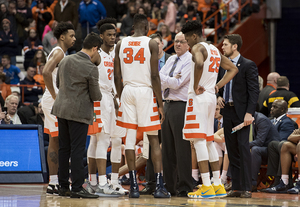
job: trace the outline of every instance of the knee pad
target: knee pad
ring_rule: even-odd
[[[120,138],[112,138],[111,140],[112,144],[111,155],[110,159],[112,163],[120,163],[121,161],[121,149],[122,139]]]
[[[97,140],[96,135],[91,135],[90,138],[89,146],[87,152],[87,157],[90,158],[96,158],[96,148]]]
[[[206,143],[209,157],[209,162],[214,162],[219,161],[219,158],[218,153],[213,142],[211,141],[210,141]]]
[[[137,131],[132,129],[127,129],[126,142],[125,146],[125,150],[133,150],[135,149],[135,145],[136,141]]]
[[[206,140],[204,139],[197,139],[199,140],[195,140],[194,143],[195,151],[196,149],[197,162],[204,161],[210,160],[209,159],[208,150],[207,151]]]
[[[103,132],[97,134],[97,144],[96,155],[96,159],[105,159],[106,161],[107,157],[107,150],[110,144],[110,135],[108,134],[106,134]]]

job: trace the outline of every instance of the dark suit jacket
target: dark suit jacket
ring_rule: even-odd
[[[292,132],[293,132],[295,128],[293,122],[290,118],[285,115],[276,123],[275,127],[279,133],[280,135],[281,140],[279,141],[286,140],[287,140],[287,139]]]
[[[232,96],[236,113],[239,118],[242,123],[246,112],[247,112],[253,115],[255,111],[257,103],[259,93],[258,74],[258,70],[256,64],[252,61],[241,56],[240,57],[236,65],[239,71],[233,79],[232,82]],[[225,73],[224,69],[220,67],[218,77],[218,81],[223,77]],[[219,96],[223,96],[224,87],[222,87],[219,92]]]
[[[261,113],[257,112],[255,112],[254,117],[253,127],[254,131],[253,136],[253,141],[249,143],[250,148],[254,147],[252,146],[267,147],[270,142],[273,141],[280,141],[281,139],[279,134],[277,130],[273,124],[271,122],[268,117],[267,117]]]
[[[102,97],[98,81],[99,77],[99,73],[97,67],[91,61],[88,55],[80,51],[75,54],[65,57],[59,64],[58,68],[56,84],[59,89],[58,95],[57,96],[52,109],[52,113],[57,117],[78,122],[93,125],[93,115],[94,111],[93,102],[96,101],[100,101]]]
[[[276,90],[276,88],[275,88],[270,84],[267,85],[260,91],[258,101],[259,108],[258,111],[261,111],[263,107],[263,102],[269,97],[270,93],[274,90]]]

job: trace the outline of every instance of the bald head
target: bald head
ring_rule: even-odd
[[[270,84],[275,85],[273,86],[277,87],[277,79],[281,76],[276,72],[272,72],[268,74],[267,79],[267,83]]]
[[[288,107],[287,102],[284,100],[280,99],[276,99],[272,104],[272,106],[270,112],[271,116],[277,118],[282,115],[286,113],[287,113]]]

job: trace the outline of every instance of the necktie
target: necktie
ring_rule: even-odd
[[[161,61],[159,59],[158,61],[158,71],[162,70],[161,69],[161,64],[160,66]]]
[[[277,121],[275,117],[273,120],[273,125],[276,125]]]
[[[176,60],[175,60],[173,65],[170,71],[169,76],[172,77],[173,77],[173,73],[177,65],[177,63],[179,59],[179,57],[177,57]],[[165,88],[164,94],[164,98],[167,98],[169,94],[169,90],[170,90],[168,87],[166,90]]]
[[[229,100],[229,95],[231,82],[230,80],[226,85],[225,90],[225,105]],[[235,62],[231,60],[233,64]]]

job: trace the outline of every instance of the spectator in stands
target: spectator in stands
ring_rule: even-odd
[[[158,20],[156,19],[151,19],[149,22],[149,30],[147,36],[149,36],[153,34],[157,31]]]
[[[13,65],[11,65],[11,59],[9,55],[3,55],[2,58],[2,64],[4,68],[4,72],[6,75],[10,80],[10,84],[17,84],[22,80],[24,79],[24,75],[17,66]]]
[[[10,120],[10,116],[8,115],[6,111],[2,111],[2,107],[0,103],[0,124],[12,124],[12,121]]]
[[[207,13],[210,9],[211,3],[214,1],[210,0],[197,0],[198,4],[198,8],[197,10],[202,12],[203,14],[203,20],[208,16],[206,15]]]
[[[204,20],[203,13],[201,10],[198,10],[199,4],[197,0],[195,0],[191,2],[191,5],[193,5],[196,13],[197,15],[200,19],[200,21],[203,21]]]
[[[171,0],[165,0],[163,1],[167,7],[167,12],[165,16],[165,23],[169,28],[171,32],[174,32],[175,31],[176,17],[177,12],[176,8],[174,4]]]
[[[253,128],[253,140],[249,144],[251,150],[252,170],[252,192],[256,192],[257,190],[257,184],[258,175],[260,168],[261,164],[266,165],[268,160],[268,144],[272,141],[280,141],[281,139],[279,134],[277,130],[268,118],[264,115],[258,112],[254,112],[254,120],[252,124]]]
[[[121,33],[123,36],[127,36],[131,35],[131,33],[133,29],[132,27],[133,23],[133,18],[136,13],[136,10],[134,6],[130,6],[129,9],[129,14],[127,14],[127,15],[122,21],[121,30],[120,28],[121,32]]]
[[[16,65],[16,58],[17,52],[18,38],[17,34],[10,29],[11,24],[10,20],[9,20],[5,18],[5,19],[2,20],[2,25],[3,31],[0,31],[0,61],[4,54],[6,54],[10,56],[11,62],[12,65]]]
[[[76,29],[78,22],[78,13],[76,4],[72,1],[68,0],[60,0],[59,3],[57,3],[54,9],[54,21],[55,19],[58,23],[63,21],[64,22],[71,22],[76,30]]]
[[[20,119],[22,124],[29,124],[29,118],[36,115],[38,111],[38,102],[34,102],[34,103],[28,105],[24,105],[24,106],[19,108],[17,112],[18,115]]]
[[[163,39],[167,41],[167,43],[173,40],[172,39],[171,33],[169,28],[166,24],[162,24],[159,29],[160,33],[161,31],[162,37]]]
[[[280,162],[280,154],[281,148],[283,144],[292,133],[294,131],[295,127],[293,121],[289,118],[286,115],[288,109],[288,105],[286,101],[280,99],[276,99],[272,104],[271,112],[270,113],[273,118],[274,116],[274,119],[270,121],[275,125],[275,127],[279,133],[280,137],[280,141],[273,141],[268,144],[268,158],[267,175],[270,176],[274,176],[275,180],[272,186],[277,186],[280,182],[281,171]],[[274,189],[270,191],[274,191]]]
[[[138,14],[143,14],[147,16],[144,6],[143,8],[142,6],[138,8],[137,11]]]
[[[8,12],[8,11],[7,7],[5,3],[1,3],[0,6],[0,10],[1,8],[0,13],[0,21],[3,22],[1,21],[5,18],[7,18]]]
[[[78,12],[79,16],[79,23],[81,24],[82,36],[82,41],[90,32],[94,32],[98,34],[99,34],[96,24],[99,20],[104,19],[106,16],[106,11],[102,3],[97,0],[82,0],[79,6]]]
[[[31,10],[26,4],[26,0],[17,0],[17,9],[13,11],[13,15],[15,16],[17,25],[17,33],[19,38],[18,49],[18,55],[21,55],[21,53],[25,39],[27,39],[28,35],[27,31],[25,29],[29,26],[30,20],[31,18],[32,20],[32,14]]]
[[[161,11],[160,9],[161,5],[160,1],[157,1],[153,6],[151,13],[151,15],[150,15],[152,19],[157,19],[158,21],[159,23],[162,18]]]
[[[182,23],[178,22],[177,22],[175,26],[175,34],[176,34],[180,32],[182,28]]]
[[[281,167],[282,171],[280,183],[276,186],[272,188],[266,190],[267,192],[272,193],[281,193],[298,194],[300,191],[300,166],[298,163],[298,180],[296,184],[293,188],[289,189],[289,181],[290,173],[289,173],[294,156],[296,161],[299,160],[300,154],[300,130],[296,129],[288,138],[286,142],[284,142],[281,148],[280,161],[281,159]]]
[[[37,68],[37,72],[35,76],[33,77],[36,82],[40,83],[42,88],[43,88],[44,91],[45,88],[45,84],[44,79],[42,73],[43,75],[43,70],[45,66],[45,63],[40,63],[40,64]]]
[[[288,108],[293,107],[300,107],[300,103],[299,99],[296,94],[290,91],[289,90],[289,81],[287,77],[285,76],[280,76],[277,80],[277,90],[270,93],[270,94],[267,99],[263,102],[263,107],[261,111],[261,113],[266,114],[264,115],[269,116],[273,101],[277,99],[281,99],[285,100],[288,104]]]
[[[41,41],[40,40],[38,36],[35,28],[30,28],[29,33],[29,38],[24,41],[24,45],[23,49],[25,54],[24,61],[24,68],[26,72],[27,70],[27,69],[30,63],[33,59],[35,55],[35,53],[39,50],[43,50],[43,46]]]
[[[267,84],[260,92],[258,100],[258,111],[261,111],[263,107],[263,103],[269,96],[272,91],[276,90],[277,86],[277,79],[281,76],[276,72],[272,72],[268,74],[267,79]]]
[[[39,38],[42,39],[42,35],[45,27],[51,20],[55,20],[54,19],[53,11],[47,5],[44,0],[38,0],[37,3],[37,5],[32,8],[32,14],[33,18],[36,22],[36,30]]]
[[[23,80],[19,83],[22,85],[34,85],[34,87],[25,87],[23,88],[25,89],[21,89],[21,94],[23,94],[23,90],[24,90],[24,102],[28,102],[30,103],[34,102],[38,102],[39,98],[38,96],[43,94],[43,90],[40,86],[40,83],[36,82],[33,78],[36,74],[36,69],[37,68],[29,66],[27,71],[27,75],[24,80]]]
[[[7,108],[7,114],[8,114],[10,118],[14,125],[15,124],[22,124],[18,115],[17,116],[17,111],[19,100],[20,99],[16,96],[11,94],[11,95],[8,96],[5,101],[5,105]]]
[[[4,101],[8,95],[9,96],[11,93],[10,85],[9,85],[5,83],[6,77],[7,76],[3,73],[0,73],[0,97],[1,95]]]
[[[100,0],[101,4],[102,3],[106,10],[107,15],[105,16],[110,17],[117,19],[118,7],[118,0],[108,0],[110,1],[104,0]]]
[[[206,17],[208,18],[211,15],[218,10],[219,10],[219,4],[217,2],[213,2],[211,5],[210,9],[207,13]],[[215,28],[215,16],[211,18],[206,21],[205,24],[208,28]],[[221,14],[222,13],[218,12],[217,17],[217,24],[218,26],[221,22]]]
[[[197,14],[195,10],[193,5],[188,5],[187,10],[187,11],[181,19],[180,22],[183,24],[188,21],[193,21],[197,20],[199,21],[201,20],[199,16]]]
[[[39,65],[44,64],[45,66],[46,60],[46,56],[44,52],[43,51],[43,50],[38,49],[35,53],[33,58],[31,62],[31,66],[32,65],[36,67],[41,66]],[[37,69],[37,73],[39,73],[38,71]]]
[[[57,40],[53,33],[54,30],[58,23],[56,22],[58,21],[53,21],[51,26],[51,30],[45,35],[42,41],[44,51],[48,54],[50,53],[53,48],[57,45]]]
[[[230,15],[236,11],[238,11],[236,10],[240,7],[239,6],[238,0],[232,0],[229,4],[229,13]],[[230,21],[230,27],[232,27],[236,24],[237,20],[237,16],[238,16],[237,14],[233,16]],[[229,0],[223,0],[224,5],[225,4],[229,2]],[[224,10],[226,13],[227,11],[227,10],[226,6]],[[227,13],[225,14],[229,15]],[[227,19],[227,16],[226,17]]]

